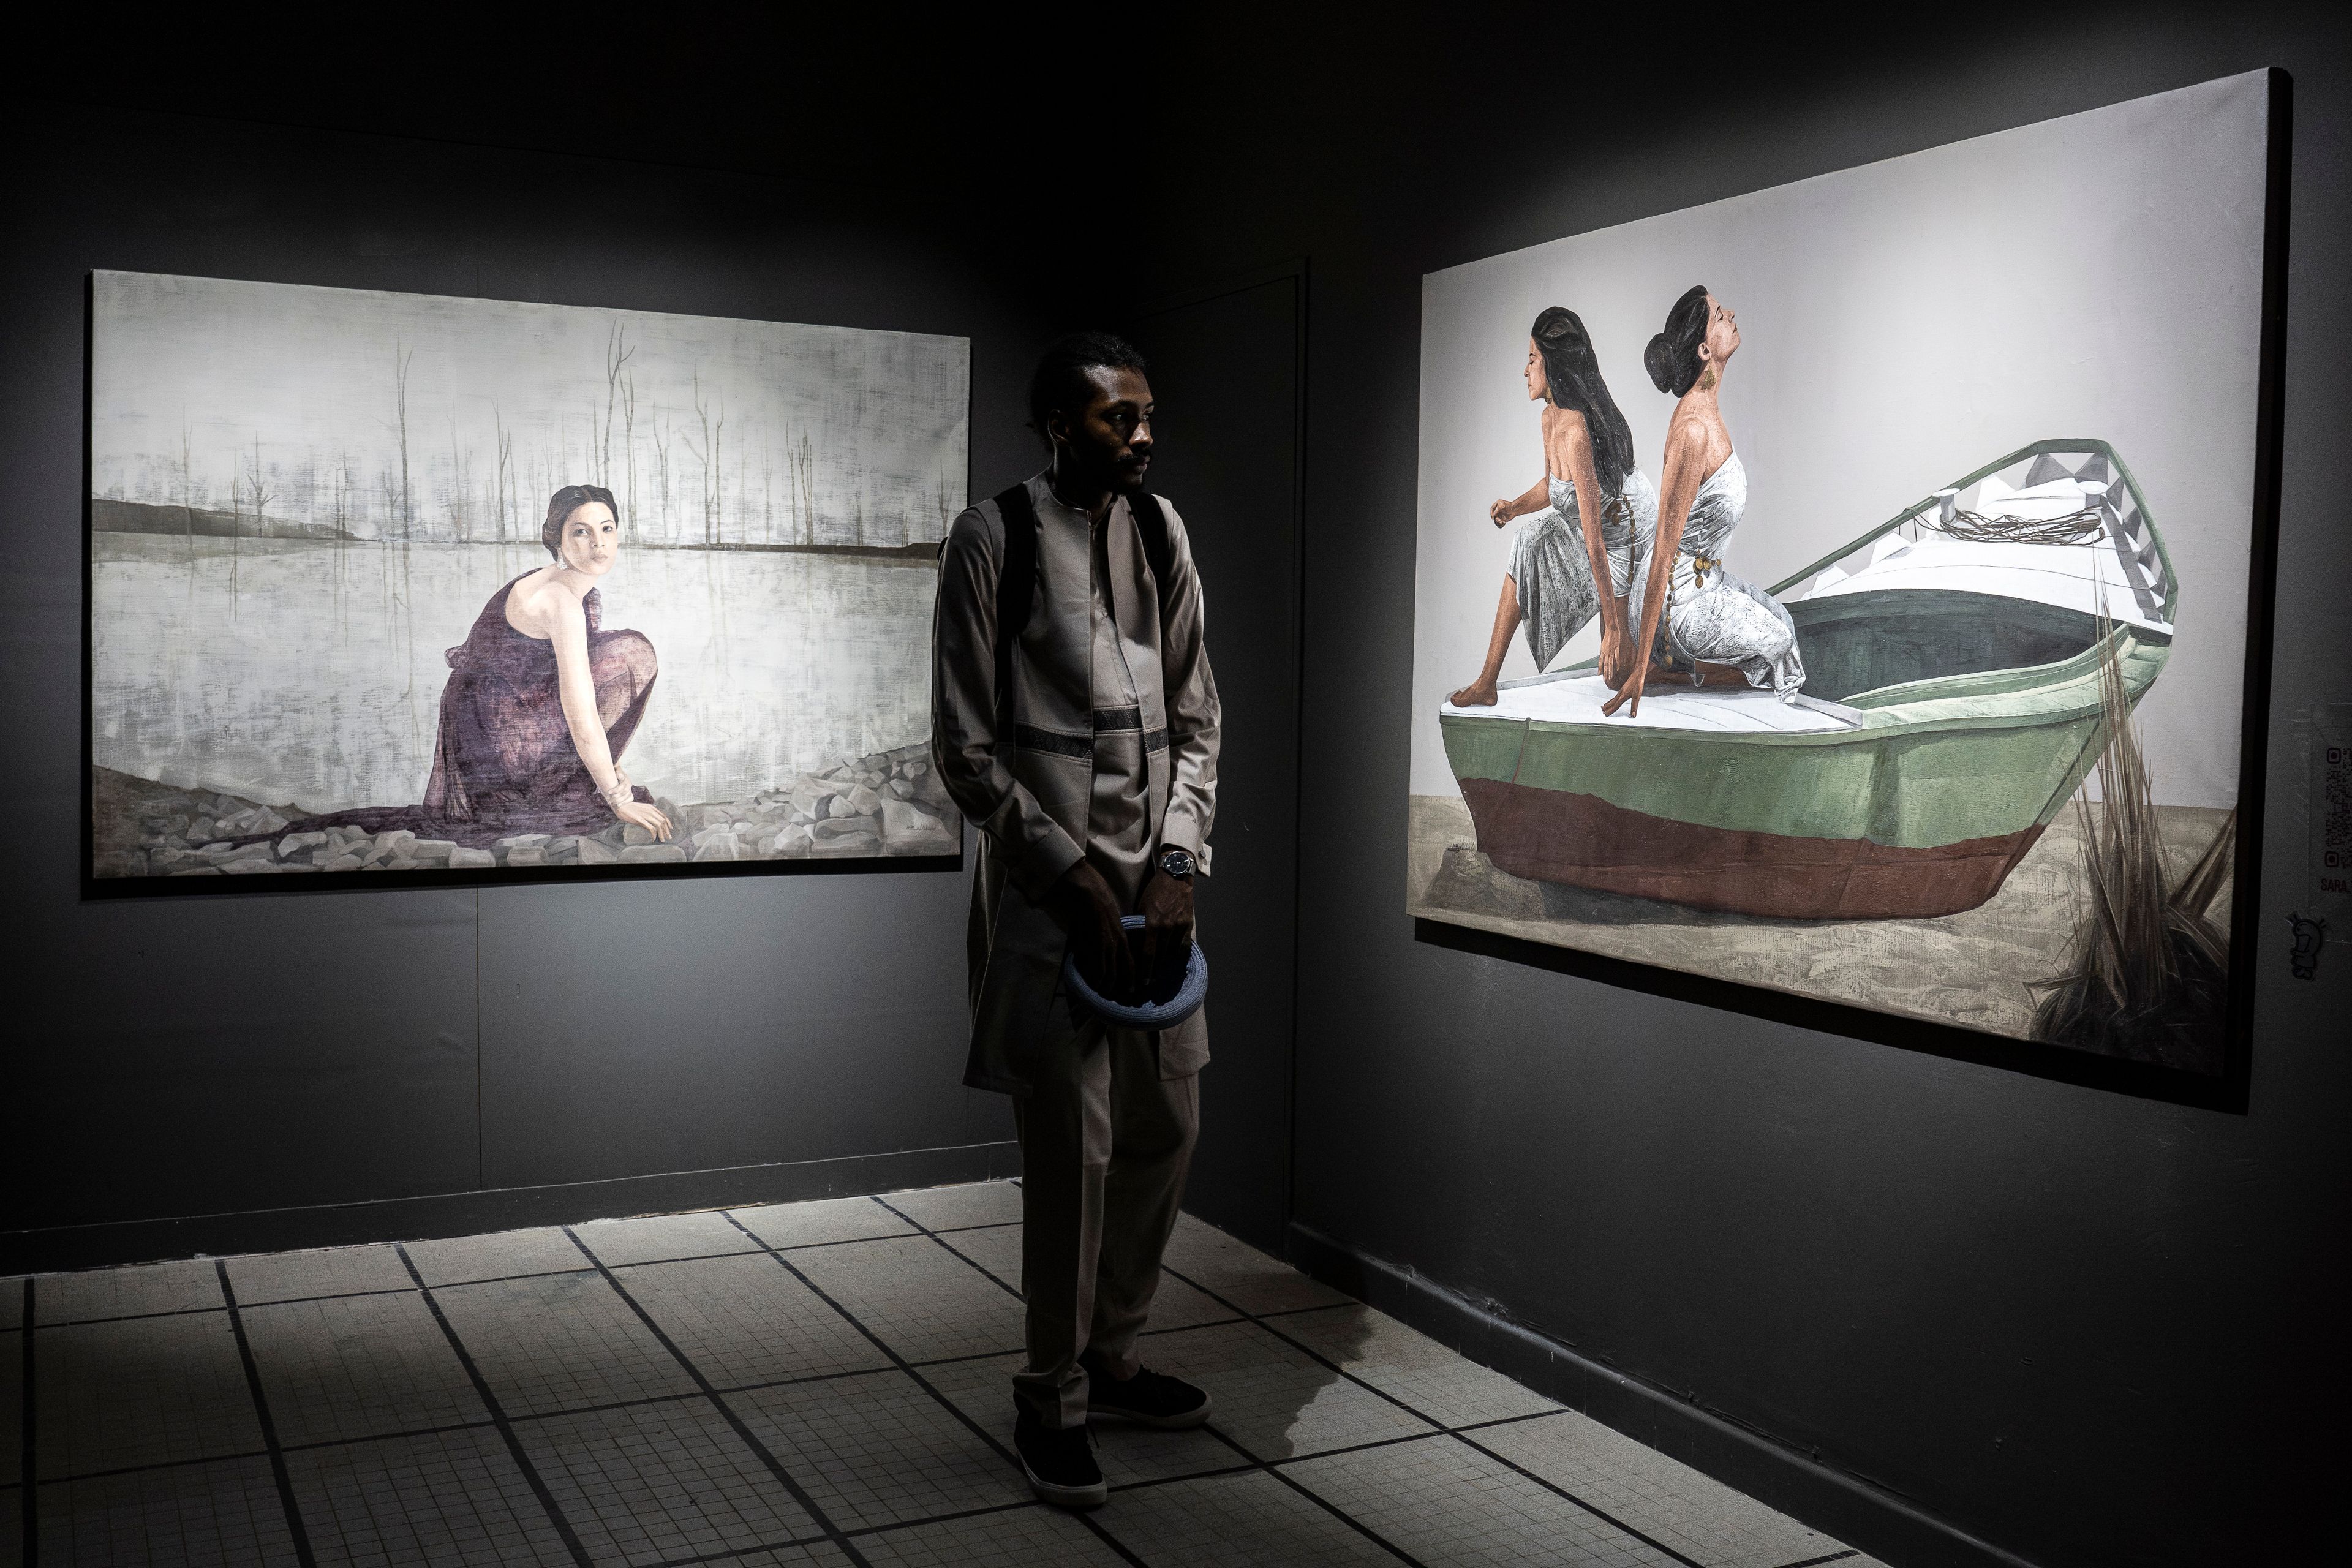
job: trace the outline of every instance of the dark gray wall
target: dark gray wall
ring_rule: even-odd
[[[849,1161],[854,1173],[620,1189],[567,1201],[615,1209],[1003,1169],[1003,1149],[942,1163],[872,1156],[1001,1143],[1011,1132],[1003,1100],[961,1089],[963,876],[940,872],[85,901],[80,893],[84,275],[93,268],[174,272],[971,335],[974,356],[973,484],[983,494],[1032,467],[1020,409],[1027,368],[1049,328],[1046,279],[970,196],[822,184],[367,135],[131,112],[113,106],[25,114],[9,124],[8,244],[0,249],[0,470],[8,476],[8,568],[0,574],[0,676],[9,1027],[0,1031],[0,1140],[8,1158],[0,1232],[399,1199],[806,1162]],[[456,1222],[496,1211],[428,1206],[329,1229],[132,1226],[74,1239],[16,1237],[20,1258],[93,1258]]]
[[[1171,43],[1156,106],[1168,157],[1143,288],[1183,289],[1302,255],[1311,261],[1303,749],[1310,776],[1304,816],[1296,1218],[1415,1270],[1639,1379],[1874,1485],[2038,1563],[2294,1562],[2338,1477],[2342,1297],[2331,1287],[2348,1215],[2343,1129],[2352,1085],[2344,1024],[2352,963],[2331,951],[2316,984],[2289,980],[2280,947],[2300,886],[2291,737],[2274,726],[2256,1042],[2245,1113],[2194,1110],[1807,1030],[1416,942],[1403,905],[1420,274],[1436,267],[2244,69],[2283,65],[2297,80],[2276,715],[2352,694],[2342,594],[2352,559],[2338,498],[2346,468],[2352,56],[2342,14],[2247,4],[2182,22],[2152,8],[1871,8],[1850,24],[1757,7],[1731,19],[1681,6],[1628,17],[1555,5],[1384,27],[1257,19],[1247,48]],[[1921,374],[1889,322],[1890,374]]]

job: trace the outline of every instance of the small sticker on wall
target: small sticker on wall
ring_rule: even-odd
[[[2295,978],[2313,979],[2332,916],[2340,923],[2352,913],[2352,704],[2316,705],[2309,711],[2308,835],[2307,882],[2303,908],[2289,916],[2291,931],[2290,966]]]

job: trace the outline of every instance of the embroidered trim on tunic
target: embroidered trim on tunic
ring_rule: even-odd
[[[1042,730],[1024,724],[1015,724],[1013,742],[1018,748],[1081,759],[1090,759],[1093,754],[1093,742],[1090,737],[1071,736]]]

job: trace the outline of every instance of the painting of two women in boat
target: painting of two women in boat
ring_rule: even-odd
[[[1720,410],[1720,387],[1741,340],[1735,312],[1700,284],[1679,296],[1643,353],[1644,366],[1660,393],[1675,398],[1656,485],[1640,467],[1628,424],[1607,386],[1591,335],[1577,312],[1558,305],[1542,310],[1530,330],[1523,374],[1529,399],[1541,403],[1542,474],[1522,495],[1495,500],[1488,514],[1497,529],[1534,513],[1515,538],[1484,663],[1476,679],[1450,696],[1456,708],[1492,706],[1512,636],[1523,630],[1538,671],[1597,616],[1601,626],[1598,674],[1614,693],[1601,711],[1636,718],[1645,686],[1666,681],[1700,689],[1768,689],[1792,701],[1805,680],[1793,621],[1773,595],[1725,570],[1726,546],[1746,507],[1747,479]]]

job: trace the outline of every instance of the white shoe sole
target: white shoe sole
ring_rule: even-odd
[[[1163,1417],[1148,1416],[1108,1406],[1090,1406],[1089,1420],[1112,1419],[1156,1430],[1189,1430],[1205,1425],[1213,1415],[1213,1399],[1204,1396],[1203,1403],[1197,1408],[1176,1416]]]
[[[1069,1487],[1054,1484],[1041,1479],[1023,1458],[1023,1469],[1038,1500],[1055,1506],[1076,1510],[1088,1510],[1101,1506],[1108,1500],[1108,1484],[1100,1480],[1090,1487]]]

